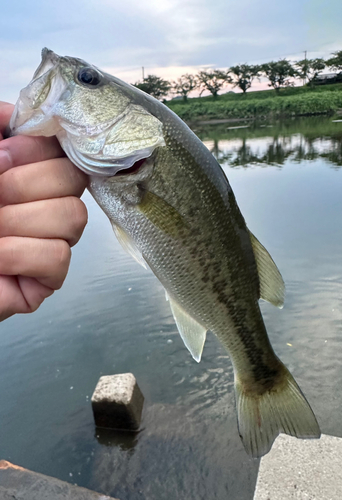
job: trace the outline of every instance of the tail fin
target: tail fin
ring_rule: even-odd
[[[280,432],[299,438],[319,438],[321,433],[315,415],[296,382],[284,365],[284,378],[280,384],[260,395],[243,392],[241,385],[237,382],[235,386],[237,405],[239,433],[247,453],[256,459],[269,452],[275,439]]]

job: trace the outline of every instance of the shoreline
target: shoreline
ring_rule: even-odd
[[[205,116],[200,116],[195,120],[185,120],[187,124],[196,125],[216,125],[234,123],[246,123],[250,124],[258,121],[263,122],[267,120],[278,119],[284,119],[305,117],[326,116],[342,115],[342,110],[338,109],[332,112],[309,113],[292,115],[277,115],[275,116],[271,114],[266,116],[264,115],[246,118],[247,117],[233,118],[225,118],[221,119],[215,118],[209,119]]]
[[[285,93],[276,96],[269,94],[260,99],[255,96],[246,96],[242,100],[241,96],[220,96],[215,100],[209,100],[206,98],[198,98],[189,100],[185,103],[179,103],[170,101],[165,104],[182,119],[188,123],[215,124],[243,121],[247,121],[299,117],[321,116],[338,114],[342,114],[342,88],[332,89],[333,90],[299,92],[289,95]]]

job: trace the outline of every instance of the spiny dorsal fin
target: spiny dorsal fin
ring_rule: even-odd
[[[185,345],[188,349],[194,359],[198,362],[200,362],[203,349],[206,338],[207,329],[200,324],[195,320],[176,302],[172,298],[168,296],[174,318],[181,337]]]
[[[143,267],[147,269],[146,263],[140,251],[133,240],[121,227],[117,225],[112,222],[112,226],[115,234],[119,242],[125,251],[129,254]]]
[[[271,256],[265,248],[249,230],[250,238],[255,258],[259,277],[260,289],[260,298],[261,298],[280,308],[284,306],[285,286],[281,275]]]

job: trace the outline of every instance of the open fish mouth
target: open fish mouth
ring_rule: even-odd
[[[44,129],[44,135],[49,136],[55,135],[59,129],[55,121],[51,122],[51,117],[54,107],[67,87],[67,83],[64,79],[60,77],[58,70],[59,56],[47,49],[43,49],[42,54],[42,61],[34,74],[32,81],[26,87],[22,89],[9,124],[11,131],[11,135],[25,134],[36,135],[42,135],[41,131]]]
[[[45,73],[50,69],[56,66],[59,62],[61,58],[60,56],[55,53],[51,50],[46,47],[42,49],[42,53],[41,54],[42,60],[40,64],[36,70],[33,76],[32,80],[35,80],[41,76]]]
[[[165,146],[163,124],[143,107],[130,99],[126,89],[113,85],[108,76],[93,66],[80,59],[60,56],[45,47],[42,52],[42,60],[28,86],[22,89],[10,122],[11,135],[23,134],[52,136],[56,135],[67,155],[80,169],[89,174],[101,176],[112,176],[124,170],[138,169],[136,163],[149,157],[157,147]],[[88,120],[89,114],[99,111],[92,120]],[[104,112],[100,113],[104,108],[100,101],[106,101]]]

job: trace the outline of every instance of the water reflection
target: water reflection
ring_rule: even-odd
[[[110,494],[116,498],[133,500],[160,499],[168,498],[180,500],[209,498],[213,500],[235,499],[244,500],[251,500],[258,467],[258,461],[247,459],[237,432],[230,434],[229,429],[236,427],[236,416],[226,410],[229,405],[233,405],[233,398],[225,398],[225,412],[215,415],[190,416],[187,405],[156,404],[146,407],[143,416],[143,428],[133,453],[129,450],[125,451],[118,447],[96,446],[88,487],[104,494]],[[221,445],[225,451],[223,455],[220,450]]]
[[[107,219],[87,192],[84,197],[89,213],[89,223],[80,242],[74,249],[69,275],[63,287],[32,316],[16,316],[1,324],[0,347],[0,431],[1,457],[28,468],[125,500],[139,500],[161,498],[225,500],[229,499],[252,500],[258,465],[245,454],[237,431],[233,384],[233,370],[225,350],[213,335],[208,335],[201,364],[195,363],[180,339],[161,284],[123,252],[113,234]],[[280,310],[264,302],[260,303],[273,348],[295,376],[313,407],[323,432],[342,436],[341,406],[342,402],[342,234],[340,220],[342,205],[341,137],[342,123],[320,118],[227,130],[228,124],[195,130],[222,163],[248,226],[272,254],[285,280],[287,293],[284,310]],[[145,397],[142,431],[134,435],[102,430],[95,430],[90,398],[100,376],[133,371]]]
[[[317,160],[321,158],[334,168],[340,168],[342,164],[342,128],[341,123],[335,122],[330,118],[321,118],[307,125],[307,119],[292,121],[286,125],[282,123],[266,126],[251,125],[247,128],[242,129],[223,126],[214,129],[210,127],[195,130],[220,163],[233,167],[248,167],[252,165],[269,166],[283,166],[288,159],[295,163]]]
[[[139,432],[125,431],[121,431],[112,429],[102,428],[97,427],[95,430],[95,436],[99,444],[108,447],[119,447],[123,451],[129,451],[133,452],[134,448],[137,444]]]

